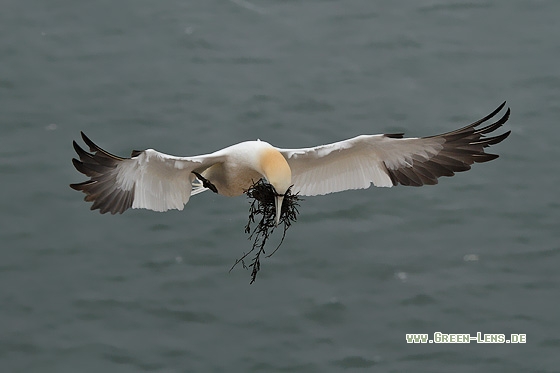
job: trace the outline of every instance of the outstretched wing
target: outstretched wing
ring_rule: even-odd
[[[85,200],[93,203],[91,210],[99,209],[102,214],[108,212],[112,214],[121,213],[130,208],[144,208],[156,211],[166,211],[170,209],[182,210],[190,198],[192,189],[192,183],[196,178],[192,171],[201,172],[213,164],[221,161],[221,157],[210,155],[206,155],[191,157],[177,157],[161,153],[152,149],[132,152],[131,158],[122,158],[109,153],[95,144],[82,132],[83,141],[89,146],[91,153],[86,152],[74,141],[73,146],[80,159],[71,159],[76,169],[91,178],[84,182],[70,185],[74,190],[83,191],[86,195]]]
[[[403,134],[365,135],[331,144],[311,148],[295,149],[278,149],[285,157],[292,171],[293,191],[305,195],[319,195],[352,189],[366,189],[372,184],[379,187],[390,187],[399,184],[413,186],[436,185],[440,176],[452,176],[457,172],[469,170],[472,164],[494,160],[498,155],[485,153],[485,148],[498,143],[507,138],[511,131],[492,137],[484,136],[493,132],[500,127],[508,120],[510,113],[509,107],[499,120],[483,127],[481,125],[496,116],[505,107],[505,102],[494,111],[483,118],[469,125],[457,130],[434,136],[418,138],[403,138]]]

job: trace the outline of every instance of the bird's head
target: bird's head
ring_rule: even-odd
[[[280,220],[283,200],[286,193],[291,186],[291,170],[285,158],[279,151],[274,148],[267,148],[262,153],[260,159],[260,166],[263,175],[272,186],[276,194],[275,199],[276,217],[275,222],[277,226]]]

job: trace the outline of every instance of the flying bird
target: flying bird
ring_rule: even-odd
[[[158,211],[174,209],[182,210],[192,196],[207,190],[229,197],[242,195],[257,181],[263,179],[272,186],[275,200],[275,221],[277,225],[280,220],[283,200],[288,191],[305,196],[321,195],[353,189],[366,189],[372,184],[378,187],[434,185],[438,183],[438,178],[469,170],[473,163],[480,163],[496,159],[498,155],[485,152],[485,148],[499,143],[508,137],[511,131],[489,137],[509,119],[510,108],[495,122],[488,124],[505,106],[505,101],[493,112],[481,119],[460,129],[434,136],[405,138],[403,133],[368,135],[363,135],[330,144],[307,148],[293,149],[278,148],[264,141],[246,141],[209,154],[185,157],[168,155],[152,149],[133,151],[130,158],[123,158],[112,154],[99,147],[82,132],[82,138],[89,148],[91,153],[84,150],[74,141],[73,146],[80,159],[71,160],[76,169],[90,178],[84,182],[70,185],[73,189],[84,192],[86,201],[93,202],[91,210],[99,209],[101,213],[122,213],[130,208],[142,208]]]

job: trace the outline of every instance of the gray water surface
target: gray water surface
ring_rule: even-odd
[[[558,372],[559,329],[560,206],[557,189],[559,183],[560,87],[559,1],[516,0],[476,1],[274,1],[270,0],[136,1],[3,0],[0,15],[0,371],[4,372],[311,372],[364,371],[399,372]],[[243,230],[249,212],[245,197],[227,199],[209,192],[192,198],[185,210],[162,213],[134,210],[115,216],[97,214],[67,184],[86,180],[72,166],[72,142],[82,130],[108,151],[125,156],[133,149],[153,148],[175,156],[207,153],[241,141],[259,138],[283,148],[319,145],[362,134],[405,132],[410,136],[425,136],[457,129],[493,111],[504,99],[512,109],[510,138],[491,149],[501,157],[452,178],[443,178],[436,187],[373,189],[304,198],[299,217],[277,254],[263,261],[257,283],[249,285],[249,271],[230,265],[251,247]],[[527,344],[406,344],[405,333],[526,333]]]

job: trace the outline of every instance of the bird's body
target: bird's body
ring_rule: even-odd
[[[208,189],[225,196],[238,196],[247,191],[254,183],[263,178],[272,185],[276,198],[277,222],[279,218],[284,195],[291,187],[293,193],[311,196],[331,193],[351,189],[366,189],[372,184],[381,187],[390,187],[398,184],[416,186],[436,184],[439,176],[452,176],[456,172],[469,170],[473,163],[485,162],[497,158],[497,155],[485,153],[484,148],[502,141],[509,135],[509,131],[494,137],[484,136],[502,126],[509,118],[510,109],[497,121],[481,128],[479,126],[493,117],[504,107],[505,102],[491,114],[461,129],[435,136],[416,138],[403,138],[403,134],[375,135],[363,135],[331,144],[301,149],[284,149],[275,147],[264,141],[246,141],[206,155],[187,157],[170,156],[151,149],[133,152],[131,158],[122,158],[111,154],[100,148],[82,133],[83,139],[93,153],[88,153],[74,142],[74,147],[80,159],[73,159],[74,166],[81,172],[90,177],[88,181],[70,186],[86,193],[85,201],[93,202],[92,209],[100,209],[101,213],[121,213],[130,208],[143,208],[159,211],[182,209],[192,195]]]
[[[289,166],[279,151],[267,142],[258,141],[248,141],[236,144],[209,155],[223,160],[215,163],[200,173],[205,179],[210,181],[217,188],[217,193],[225,196],[232,197],[241,195],[247,191],[250,186],[267,174],[271,177],[275,174],[275,170],[285,169],[289,171]],[[291,183],[291,176],[288,176],[288,183]],[[269,166],[270,170],[265,171]]]

